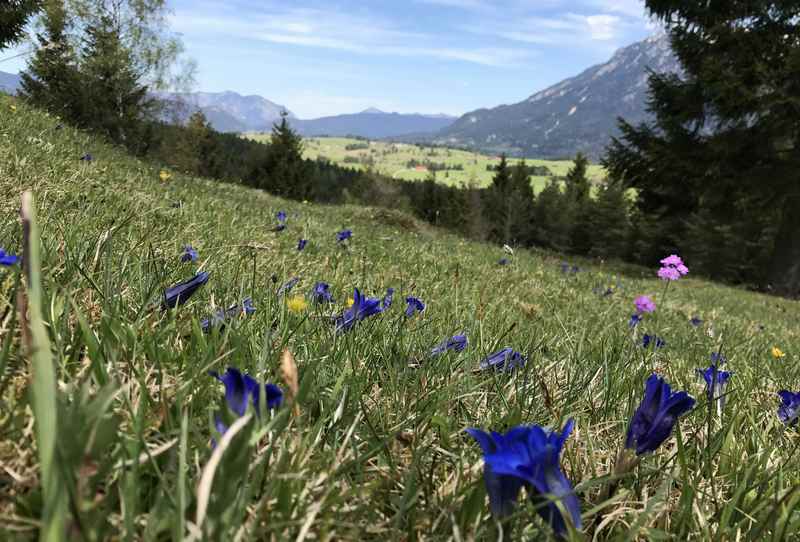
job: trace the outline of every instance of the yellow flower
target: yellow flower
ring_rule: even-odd
[[[17,109],[16,105],[12,104],[9,105],[9,110],[13,113],[14,113],[18,110]]]
[[[354,303],[354,299],[351,297],[346,299],[346,305],[349,309]]]
[[[291,313],[302,313],[307,309],[308,305],[304,298],[301,296],[294,296],[287,300],[287,307]]]
[[[778,359],[785,357],[786,354],[776,346],[773,346],[771,350],[771,355],[772,353],[773,358]]]
[[[171,178],[171,174],[165,170],[161,170],[159,174],[159,177],[162,182],[166,182],[167,181]]]

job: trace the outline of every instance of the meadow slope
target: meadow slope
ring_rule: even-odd
[[[560,428],[572,417],[576,425],[561,454],[562,471],[575,488],[583,515],[583,529],[570,535],[575,540],[786,540],[799,533],[800,433],[777,420],[778,389],[800,390],[800,304],[706,282],[689,276],[666,287],[651,270],[571,260],[581,271],[562,274],[560,256],[521,250],[510,256],[497,247],[465,241],[391,210],[302,204],[238,186],[174,174],[163,182],[157,170],[49,117],[0,95],[0,248],[21,252],[20,192],[32,189],[41,226],[43,308],[56,374],[57,472],[65,506],[44,502],[29,386],[34,380],[14,309],[20,266],[0,268],[0,539],[28,540],[60,514],[72,539],[181,540],[291,540],[495,540],[538,540],[552,537],[552,530],[521,495],[515,513],[500,524],[492,519],[487,503],[480,446],[463,431],[470,427],[503,431],[521,423]],[[604,496],[631,415],[641,399],[646,378],[654,371],[698,399],[695,409],[679,421],[674,435],[620,480],[611,499]],[[207,374],[231,366],[286,389],[280,365],[284,348],[292,352],[301,379],[297,398],[238,425],[213,450],[215,412],[223,412],[229,426],[237,417],[226,409],[223,384]],[[344,333],[336,334],[328,316],[343,309],[354,288],[379,298],[395,287],[394,306]],[[733,372],[721,418],[710,407],[696,369],[706,367],[714,351],[723,351]],[[160,311],[163,290],[198,272],[208,272],[211,278],[183,307]],[[476,371],[482,357],[507,345],[528,356],[527,365],[511,373]],[[256,313],[230,319],[225,327],[203,334],[200,319],[251,296]],[[635,296],[652,294],[658,308],[633,330],[628,326]],[[465,351],[430,358],[430,348],[458,332],[470,339]],[[330,308],[313,304],[308,293],[317,281],[329,282],[335,302]],[[407,318],[403,315],[408,294],[426,302],[426,312]],[[643,332],[664,337],[668,346],[655,350],[640,346]],[[200,253],[197,263],[179,261],[184,243]],[[309,306],[294,313],[285,300],[303,294]],[[344,247],[336,242],[336,231],[351,228],[354,236]],[[286,230],[273,232],[278,210],[288,213]],[[295,276],[301,279],[288,295],[278,294],[279,287]],[[787,354],[778,360],[770,354],[774,345]],[[309,240],[304,252],[296,249],[299,237]],[[704,321],[696,328],[688,322],[695,315]]]

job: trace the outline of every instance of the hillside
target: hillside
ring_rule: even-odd
[[[497,154],[504,152],[517,156],[532,156],[538,158],[568,158],[580,150],[596,161],[612,135],[617,134],[616,119],[622,117],[635,124],[646,119],[647,69],[659,72],[678,72],[680,67],[670,48],[668,37],[662,33],[618,50],[608,62],[589,68],[580,74],[534,94],[522,102],[469,112],[433,138],[435,142],[449,145],[473,147]]]
[[[15,94],[19,88],[21,84],[21,80],[19,76],[20,75],[8,73],[0,71],[0,92],[4,92],[8,94]]]
[[[162,183],[157,166],[142,163],[47,116],[0,96],[0,246],[15,254],[21,251],[20,192],[33,190],[41,231],[43,300],[29,315],[51,346],[33,348],[38,370],[33,372],[15,312],[20,266],[0,267],[0,389],[1,539],[35,540],[41,525],[54,539],[367,540],[385,539],[546,540],[553,532],[527,498],[502,524],[492,520],[487,502],[480,446],[463,431],[468,427],[504,431],[523,423],[561,429],[571,417],[577,425],[549,467],[575,488],[584,534],[597,540],[687,538],[787,539],[799,530],[797,432],[777,421],[778,389],[796,389],[800,376],[800,303],[712,284],[689,276],[666,287],[654,270],[569,260],[581,270],[562,272],[560,255],[519,250],[513,256],[492,245],[463,241],[391,210],[317,205],[283,200],[253,189],[176,174]],[[698,399],[694,410],[679,420],[677,432],[614,482],[613,499],[603,497],[630,419],[652,371]],[[284,405],[268,412],[266,399],[255,416],[244,385],[228,398],[248,413],[241,417],[226,406],[224,385],[207,373],[231,366],[284,388]],[[336,333],[328,316],[342,311],[354,288],[380,299],[392,286],[395,304],[345,333]],[[708,365],[711,352],[722,350],[732,375],[722,416],[718,417],[695,370]],[[163,290],[197,273],[209,272],[209,280],[182,308],[161,311]],[[484,356],[508,345],[527,356],[527,364],[513,372],[478,371]],[[255,313],[228,317],[225,327],[203,334],[200,319],[251,296]],[[635,296],[652,294],[658,307],[634,329],[628,326]],[[431,347],[459,332],[469,337],[467,349],[431,358]],[[329,282],[334,304],[315,306],[309,293],[317,281]],[[40,466],[38,456],[46,440],[57,444],[58,460]],[[425,311],[408,318],[403,314],[409,294],[425,301]],[[666,339],[664,349],[641,348],[644,332]],[[197,263],[180,262],[185,243],[199,252]],[[287,212],[286,230],[274,232],[277,211]],[[294,276],[300,280],[286,296],[278,289]],[[337,244],[336,232],[348,227],[352,240]],[[59,488],[52,500],[43,500],[41,486]],[[296,370],[300,377],[295,400],[288,384]],[[769,353],[774,345],[787,354],[778,360]],[[284,348],[292,352],[295,363],[282,362]],[[304,252],[296,249],[300,237],[309,240]],[[704,320],[697,328],[688,321],[694,315]],[[226,424],[224,437],[213,428]]]

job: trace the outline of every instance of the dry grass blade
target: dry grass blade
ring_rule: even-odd
[[[297,366],[293,356],[289,349],[284,349],[281,356],[281,364],[280,369],[282,378],[286,387],[289,401],[293,404],[293,411],[295,416],[299,415],[299,408],[295,401],[299,390],[299,382]]]

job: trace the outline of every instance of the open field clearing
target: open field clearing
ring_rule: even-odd
[[[793,402],[779,411],[781,389],[800,393],[800,303],[697,280],[691,272],[672,282],[657,278],[658,260],[649,269],[575,260],[544,252],[504,250],[445,234],[403,214],[385,209],[303,204],[239,186],[163,172],[25,105],[0,96],[0,246],[12,255],[24,252],[19,213],[22,191],[31,190],[40,234],[33,231],[30,281],[18,262],[0,268],[0,540],[45,540],[540,540],[561,536],[574,540],[793,540],[800,531],[800,441]],[[381,155],[390,145],[370,142],[380,171],[414,158],[465,165],[442,181],[461,182],[473,174],[488,184],[490,158],[438,148],[434,157],[412,147]],[[690,396],[673,406],[654,385],[629,432],[651,374]],[[346,139],[308,141],[306,152],[339,161]],[[709,395],[699,369],[708,369],[713,354],[717,369],[733,373]],[[519,425],[549,427],[557,433],[527,428],[503,445],[467,428],[504,433]],[[561,176],[571,163],[544,163]],[[356,288],[369,298],[347,308]],[[191,279],[182,294],[170,287]]]

